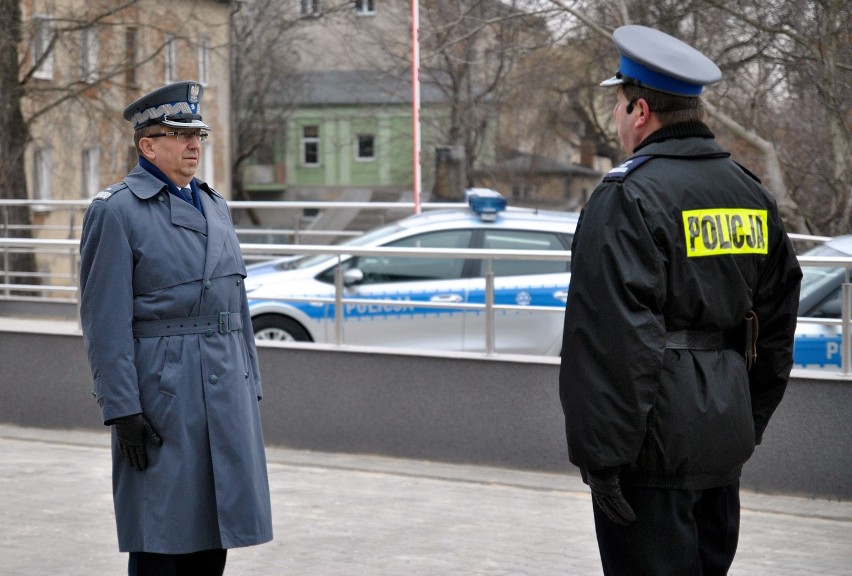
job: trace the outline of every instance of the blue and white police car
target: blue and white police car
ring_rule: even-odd
[[[852,270],[842,267],[827,267],[803,266],[803,278],[801,288],[798,316],[804,318],[839,319],[842,313],[841,289],[844,282],[849,282],[852,277]],[[841,328],[839,324],[825,325],[799,322],[797,326],[794,350],[794,362],[797,367],[832,369],[841,367]],[[806,252],[803,256],[852,257],[852,234],[834,238]]]
[[[482,309],[435,308],[421,303],[481,304],[485,302],[485,260],[456,258],[438,255],[422,257],[348,255],[341,260],[343,270],[342,339],[344,344],[478,352],[486,351],[486,318]],[[351,240],[345,245],[363,247],[395,247],[428,251],[434,249],[569,250],[579,215],[575,213],[524,209],[506,209],[505,199],[493,191],[474,189],[468,192],[468,209],[438,210],[414,215]],[[249,266],[246,282],[255,337],[260,340],[331,342],[336,340],[334,307],[336,254],[289,258]],[[494,328],[496,352],[558,356],[561,349],[564,307],[569,283],[570,264],[567,258],[559,261],[492,259],[495,304],[554,308],[553,312],[517,309],[495,311]],[[382,303],[358,302],[369,299],[386,301]]]

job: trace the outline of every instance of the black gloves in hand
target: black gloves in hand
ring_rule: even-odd
[[[144,415],[140,413],[134,415],[118,418],[113,421],[120,450],[131,466],[138,470],[144,470],[147,466],[147,458],[145,446],[145,441],[148,440],[156,446],[161,446],[163,442],[161,438]]]
[[[593,472],[587,470],[587,481],[590,487],[594,501],[610,520],[618,524],[625,526],[635,521],[636,517],[633,510],[622,494],[617,469]]]

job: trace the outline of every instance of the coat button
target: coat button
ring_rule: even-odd
[[[215,375],[212,375],[208,377],[208,382],[211,384],[217,384],[219,380],[219,377]]]
[[[163,202],[165,202],[165,199],[163,195],[161,194],[157,196],[158,201],[162,203]]]
[[[204,288],[207,289],[211,288],[212,286],[212,282],[209,280],[208,280],[204,282]]]
[[[211,329],[209,329],[203,334],[208,337],[212,336],[214,333],[215,332]]]
[[[236,281],[236,284],[239,285],[241,284],[241,279],[238,278]]]

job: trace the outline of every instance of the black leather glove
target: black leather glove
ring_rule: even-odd
[[[138,470],[144,470],[147,466],[147,456],[144,442],[148,440],[156,446],[161,446],[163,441],[145,416],[140,413],[134,415],[118,418],[113,421],[120,450],[132,467]]]
[[[594,501],[607,516],[611,520],[616,523],[625,526],[635,521],[636,517],[634,511],[622,494],[617,469],[601,471],[587,471],[587,481],[590,487]]]

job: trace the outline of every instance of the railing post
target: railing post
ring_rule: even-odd
[[[485,336],[486,340],[486,355],[493,355],[495,352],[495,333],[494,310],[494,276],[492,262],[493,258],[488,258],[486,262],[485,287],[485,311],[486,317],[485,328],[486,332]]]
[[[844,375],[849,375],[852,371],[852,283],[847,282],[842,285],[841,294],[842,303],[841,310],[842,325],[841,336],[841,370]]]
[[[9,249],[4,247],[3,250],[3,268],[4,272],[3,276],[4,280],[3,283],[7,285],[11,284],[10,277]],[[9,206],[3,206],[3,217],[2,221],[3,227],[3,237],[7,237],[9,234]],[[4,290],[4,294],[7,298],[12,294],[8,288]]]
[[[335,292],[334,313],[335,325],[334,323],[335,337],[335,345],[340,346],[343,342],[343,308],[342,304],[343,288],[343,272],[341,255],[337,254],[337,265],[334,276],[335,282]]]

